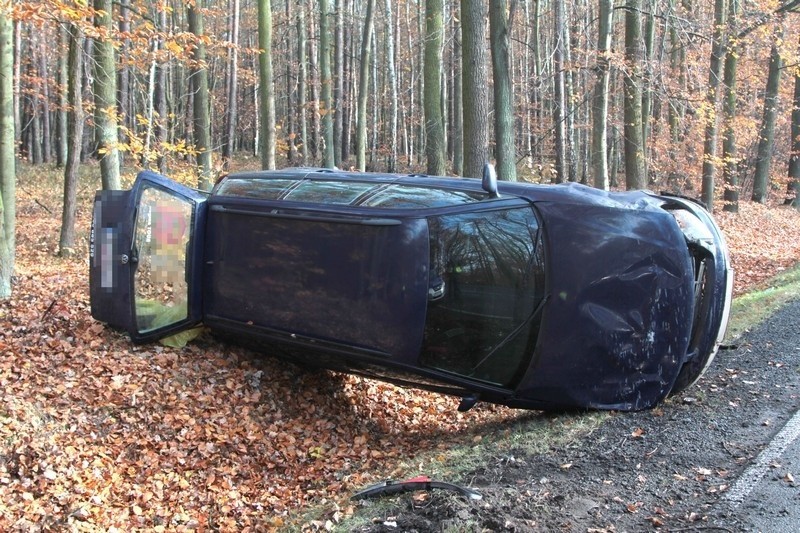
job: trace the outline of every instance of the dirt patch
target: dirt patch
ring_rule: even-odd
[[[765,445],[800,406],[800,336],[796,317],[800,315],[800,301],[794,301],[760,326],[739,339],[736,348],[722,351],[708,373],[697,385],[650,412],[613,414],[602,426],[578,442],[553,448],[542,454],[526,454],[517,450],[487,455],[483,466],[464,475],[459,481],[482,492],[483,500],[471,502],[451,493],[409,494],[395,497],[388,508],[367,502],[356,515],[372,518],[372,525],[360,527],[360,531],[567,531],[720,530],[741,531],[751,527],[746,513],[730,507],[720,498]]]

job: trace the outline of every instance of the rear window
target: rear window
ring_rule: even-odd
[[[335,205],[347,205],[382,208],[404,209],[442,207],[478,202],[487,198],[486,193],[409,185],[395,183],[309,179],[228,178],[221,183],[216,193],[217,195],[278,201],[289,201]]]

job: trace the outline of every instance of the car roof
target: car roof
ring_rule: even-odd
[[[479,203],[495,199],[493,195],[483,189],[481,180],[476,178],[431,176],[423,174],[399,174],[345,171],[337,169],[298,167],[278,170],[236,172],[224,177],[214,189],[211,195],[270,201],[280,200],[306,202],[323,205],[397,209],[430,208]],[[649,191],[629,191],[621,192],[605,191],[577,183],[549,184],[540,185],[527,182],[513,182],[499,181],[497,185],[501,198],[522,198],[532,202],[574,203],[588,205],[600,205],[614,209],[653,209],[664,202]]]

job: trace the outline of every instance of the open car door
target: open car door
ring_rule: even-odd
[[[140,172],[131,191],[98,191],[95,200],[90,241],[90,292],[92,317],[127,331],[134,342],[148,342],[170,335],[194,325],[202,319],[202,259],[206,209],[206,195],[148,171]]]

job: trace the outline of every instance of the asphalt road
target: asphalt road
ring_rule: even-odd
[[[747,469],[723,500],[723,504],[729,505],[747,518],[752,530],[771,532],[796,532],[800,527],[800,493],[795,476],[800,476],[800,413],[796,413],[783,429],[773,438],[759,456]],[[741,489],[741,493],[735,489]]]

